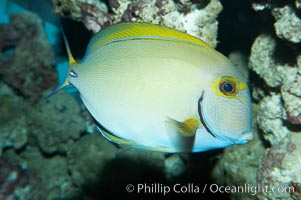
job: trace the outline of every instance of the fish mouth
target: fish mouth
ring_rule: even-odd
[[[247,141],[250,141],[254,139],[253,132],[251,131],[247,131],[243,132],[241,137],[234,143],[237,144],[245,144],[249,142]]]

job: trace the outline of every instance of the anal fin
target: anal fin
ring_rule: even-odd
[[[112,142],[120,146],[124,146],[124,147],[133,145],[134,143],[134,142],[126,140],[127,139],[123,139],[112,134],[107,131],[101,127],[97,126],[97,127],[99,131],[102,135],[104,137],[111,142]]]
[[[99,126],[97,126],[98,129],[101,134],[108,140],[114,143],[123,148],[128,149],[136,149],[144,151],[153,151],[158,152],[173,153],[174,151],[173,149],[165,147],[151,147],[140,145],[132,141],[121,138],[110,133],[104,129]]]

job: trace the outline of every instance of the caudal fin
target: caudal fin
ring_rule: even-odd
[[[71,70],[70,70],[72,67],[72,65],[76,64],[76,61],[72,55],[68,41],[64,32],[63,28],[61,26],[62,36],[63,34],[64,43],[66,47],[67,52],[69,61],[68,72],[66,75],[65,79],[64,77],[64,82],[63,82],[56,87],[51,93],[44,98],[45,99],[47,99],[58,92],[62,89],[70,84],[68,80],[68,75]]]

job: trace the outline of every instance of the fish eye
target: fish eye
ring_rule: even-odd
[[[220,91],[224,94],[229,96],[231,95],[235,95],[236,91],[236,83],[232,81],[228,80],[224,80],[220,82],[219,87]]]

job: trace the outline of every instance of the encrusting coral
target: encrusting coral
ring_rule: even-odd
[[[127,0],[110,0],[108,5],[96,0],[85,1],[81,0],[76,0],[72,1],[66,0],[51,0],[54,7],[54,12],[60,13],[62,15],[84,23],[88,30],[90,30],[94,33],[96,33],[108,25],[118,23],[122,21],[132,21],[145,22],[163,25],[183,31],[202,39],[213,47],[216,47],[217,43],[217,33],[218,23],[217,18],[222,9],[221,3],[217,0],[195,2],[193,1],[149,0],[139,0],[135,1]]]
[[[0,72],[4,82],[19,92],[22,96],[31,100],[32,101],[38,101],[42,96],[42,91],[55,86],[56,76],[56,72],[54,66],[54,56],[50,45],[46,37],[42,22],[42,21],[36,14],[28,12],[11,15],[9,25],[3,23],[0,27],[0,48],[2,52],[0,62],[1,67]]]
[[[110,21],[111,14],[108,13],[108,8],[106,4],[101,1],[97,0],[72,0],[74,1],[66,0],[51,0],[51,1],[53,5],[53,11],[56,13],[60,13],[63,17],[68,17],[74,20],[83,22],[88,29],[95,33],[102,29],[103,28],[111,24],[111,19]]]
[[[282,199],[300,199],[301,183],[301,179],[300,175],[301,169],[301,161],[300,157],[301,153],[301,135],[293,133],[286,138],[276,146],[267,151],[263,157],[259,170],[257,172],[257,181],[258,185],[266,186],[265,185],[270,186],[270,189],[274,187],[273,192],[266,192],[262,191],[257,194],[258,199],[275,199],[276,196]]]

